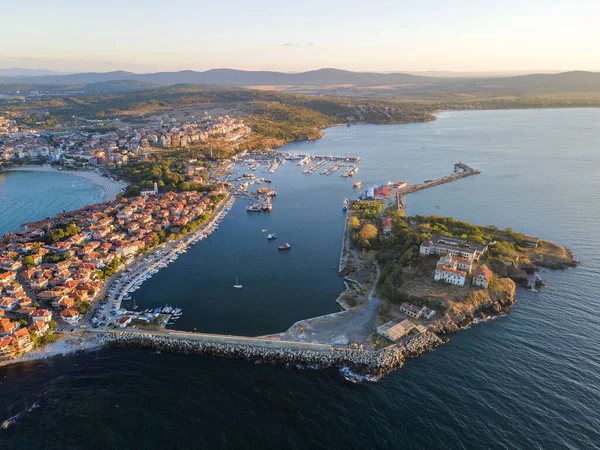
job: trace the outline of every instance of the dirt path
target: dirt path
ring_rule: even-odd
[[[376,330],[377,313],[381,298],[375,294],[380,275],[380,267],[375,261],[376,276],[368,295],[368,300],[365,305],[353,310],[303,320],[296,323],[285,332],[278,335],[282,340],[292,340],[304,342],[311,342],[335,345],[344,345],[354,342],[364,344],[370,343],[370,338]]]

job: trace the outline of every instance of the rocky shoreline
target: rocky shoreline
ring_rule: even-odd
[[[317,366],[322,368],[347,366],[358,372],[368,374],[380,376],[402,366],[406,358],[417,356],[443,343],[435,333],[427,332],[412,337],[406,341],[398,343],[380,350],[371,350],[355,347],[330,347],[327,351],[306,349],[302,350],[286,348],[283,342],[279,348],[270,348],[259,346],[225,343],[206,342],[197,340],[184,339],[146,333],[113,331],[101,334],[100,340],[105,344],[115,347],[128,347],[152,349],[171,353],[191,355],[195,354],[272,363],[312,366]]]
[[[507,278],[497,280],[486,290],[480,290],[472,293],[466,298],[464,302],[456,304],[442,317],[436,320],[429,325],[428,329],[433,332],[439,334],[453,333],[471,325],[477,318],[482,318],[486,315],[491,315],[508,312],[513,306],[516,301],[516,286],[515,282]]]

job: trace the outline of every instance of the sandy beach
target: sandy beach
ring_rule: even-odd
[[[117,181],[111,179],[93,171],[83,170],[76,171],[66,170],[59,170],[50,166],[22,166],[20,167],[10,167],[5,170],[8,171],[18,171],[41,172],[50,172],[63,173],[85,179],[89,181],[96,186],[100,187],[103,191],[103,201],[110,201],[116,199],[117,194],[121,193],[123,188],[128,185],[125,182]]]

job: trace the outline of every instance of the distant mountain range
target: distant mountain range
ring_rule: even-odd
[[[84,84],[122,80],[132,80],[167,85],[187,83],[196,84],[213,84],[239,86],[260,85],[321,85],[344,84],[369,85],[402,84],[427,81],[430,77],[425,77],[400,73],[385,74],[377,73],[364,73],[347,71],[335,69],[323,69],[299,73],[288,73],[264,71],[247,71],[231,69],[214,69],[201,72],[188,70],[175,72],[164,72],[141,74],[124,71],[117,71],[101,73],[83,73],[60,75],[0,76],[0,83],[5,84],[25,83],[30,84]]]
[[[477,95],[521,95],[563,92],[600,92],[600,73],[580,71],[576,71],[553,74],[536,74],[506,77],[441,77],[421,76],[402,73],[381,73],[355,72],[336,69],[323,69],[299,73],[287,73],[267,71],[247,71],[231,69],[214,69],[202,72],[188,70],[184,71],[141,74],[124,71],[97,73],[15,75],[24,69],[15,69],[14,75],[6,76],[8,69],[1,69],[0,74],[0,85],[14,84],[21,85],[51,85],[78,88],[86,92],[98,92],[135,90],[180,84],[203,84],[233,86],[262,86],[335,87],[342,90],[351,85],[362,89],[378,86],[393,86],[395,93],[402,97],[401,93],[410,91],[414,94],[433,92],[462,93]]]
[[[0,77],[23,77],[34,76],[57,75],[61,75],[66,74],[63,72],[58,72],[50,70],[44,69],[38,69],[16,68],[10,68],[4,69],[0,68]]]

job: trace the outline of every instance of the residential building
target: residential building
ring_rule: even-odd
[[[475,286],[479,286],[487,289],[490,281],[493,274],[491,270],[484,265],[475,269],[473,276],[472,284]]]
[[[60,312],[60,315],[62,319],[66,322],[70,324],[74,324],[78,322],[81,318],[81,316],[78,311],[77,309],[72,308],[68,308]]]

